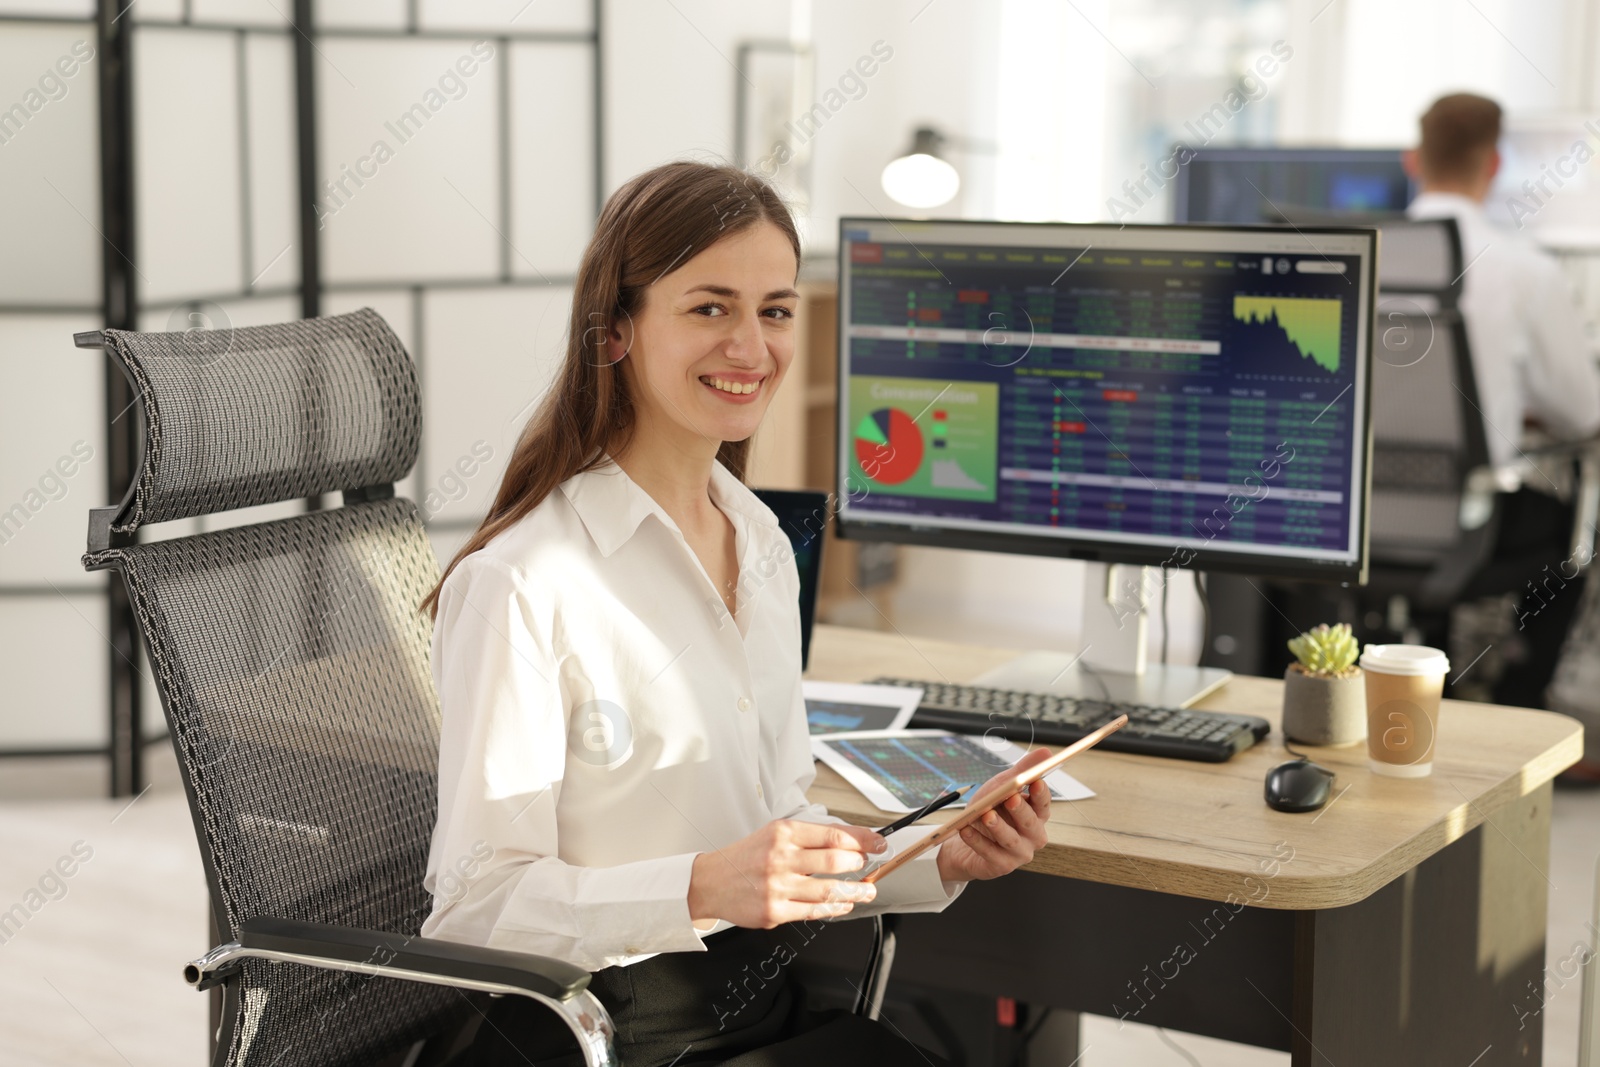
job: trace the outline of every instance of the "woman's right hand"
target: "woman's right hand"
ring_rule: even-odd
[[[692,920],[724,919],[740,927],[770,929],[788,922],[841,916],[875,897],[875,885],[810,875],[836,875],[860,870],[866,865],[868,853],[882,852],[887,846],[883,838],[868,828],[779,819],[720,850],[695,856],[687,900]]]

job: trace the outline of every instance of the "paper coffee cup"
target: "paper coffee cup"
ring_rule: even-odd
[[[1431,774],[1442,690],[1450,666],[1446,654],[1438,649],[1412,645],[1368,645],[1359,660],[1366,681],[1369,764],[1374,773],[1400,777],[1421,777]]]

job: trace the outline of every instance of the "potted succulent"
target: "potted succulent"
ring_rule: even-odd
[[[1364,741],[1366,733],[1365,691],[1361,668],[1356,665],[1360,647],[1348,624],[1322,625],[1289,640],[1288,647],[1298,660],[1286,669],[1282,723],[1286,738],[1313,745],[1339,745]]]

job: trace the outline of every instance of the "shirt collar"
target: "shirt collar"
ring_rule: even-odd
[[[646,518],[653,515],[668,529],[681,536],[681,532],[672,518],[610,458],[606,458],[601,466],[575,475],[561,484],[560,488],[577,513],[602,556],[609,556],[629,540]],[[753,523],[776,530],[780,527],[777,518],[754,494],[717,460],[713,465],[709,490],[713,502],[726,513],[732,512]]]
[[[1414,219],[1446,217],[1479,216],[1483,214],[1482,205],[1468,197],[1457,193],[1441,192],[1420,193],[1407,208],[1407,216]]]

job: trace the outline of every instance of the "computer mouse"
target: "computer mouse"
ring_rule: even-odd
[[[1335,776],[1333,772],[1304,758],[1300,758],[1281,763],[1270,770],[1265,781],[1265,801],[1274,810],[1292,813],[1302,813],[1317,810],[1326,804],[1330,795],[1332,782]]]

